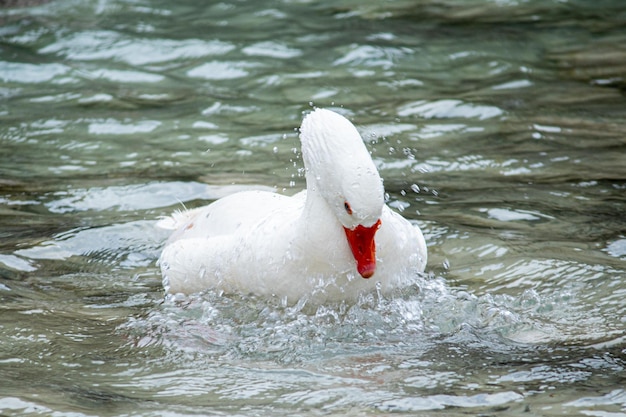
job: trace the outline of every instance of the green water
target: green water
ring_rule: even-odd
[[[0,8],[0,415],[151,416],[567,415],[616,416],[626,414],[626,6],[622,1],[447,0],[370,2],[356,1],[266,1],[198,2],[58,0],[29,8]],[[167,234],[153,227],[158,218],[182,207],[198,207],[237,190],[261,186],[292,195],[304,187],[297,131],[303,114],[314,106],[333,108],[348,116],[362,133],[384,179],[390,205],[423,229],[429,248],[429,265],[412,288],[384,300],[372,294],[353,305],[314,306],[209,292],[184,299],[165,299],[156,262]]]

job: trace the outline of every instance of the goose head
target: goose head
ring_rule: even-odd
[[[304,118],[300,131],[300,137],[302,144],[302,154],[306,172],[307,188],[309,193],[317,193],[323,198],[338,221],[343,226],[348,244],[356,262],[357,271],[364,278],[370,278],[376,270],[375,235],[381,224],[381,216],[384,203],[384,190],[382,180],[360,135],[351,122],[341,115],[326,109],[315,109]]]

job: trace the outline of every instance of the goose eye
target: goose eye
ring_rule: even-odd
[[[353,212],[351,207],[349,203],[347,201],[345,202],[344,203],[344,207],[346,211],[349,215],[352,215]]]

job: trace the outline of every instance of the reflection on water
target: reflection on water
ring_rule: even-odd
[[[625,413],[626,246],[625,81],[626,7],[619,1],[402,1],[380,3],[345,0],[337,2],[246,1],[200,5],[195,2],[58,0],[33,7],[0,9],[0,293],[2,308],[0,327],[0,413],[4,415],[378,415],[444,412],[450,414],[620,415]],[[314,306],[304,299],[292,306],[280,300],[210,292],[185,298],[164,297],[156,261],[166,235],[153,225],[175,209],[198,206],[241,189],[258,188],[293,194],[305,186],[296,128],[311,105],[334,108],[355,121],[385,181],[390,206],[421,227],[429,245],[429,266],[409,287],[386,299],[373,292],[353,304]]]

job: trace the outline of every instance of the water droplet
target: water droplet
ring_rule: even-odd
[[[273,148],[273,153],[276,154],[278,153],[278,148],[279,147],[275,146]]]
[[[376,289],[377,303],[379,307],[381,306],[384,301],[384,298],[382,292],[382,284],[379,280],[375,285]]]
[[[420,191],[420,187],[416,184],[412,184],[410,188],[411,188],[412,191],[419,194],[421,190]]]
[[[162,284],[164,288],[166,293],[169,293],[169,290],[171,286],[170,283],[169,277],[168,277],[165,275],[164,275],[162,280]]]
[[[450,266],[450,263],[448,259],[446,259],[448,258],[444,259],[443,264],[443,268],[447,270],[449,270]]]

